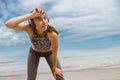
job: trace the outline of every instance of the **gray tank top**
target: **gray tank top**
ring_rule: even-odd
[[[37,33],[34,32],[31,38],[31,41],[35,48],[42,51],[45,50],[49,50],[51,47],[51,43],[48,38],[47,31],[44,36],[40,37]]]

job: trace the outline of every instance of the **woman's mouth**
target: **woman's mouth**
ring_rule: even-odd
[[[48,25],[43,25],[42,28],[44,28]]]

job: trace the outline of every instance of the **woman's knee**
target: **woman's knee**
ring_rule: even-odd
[[[56,76],[56,80],[65,80],[64,77]]]

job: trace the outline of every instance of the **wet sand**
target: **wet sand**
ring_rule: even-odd
[[[66,71],[62,70],[64,71],[65,79],[66,80],[120,80],[120,68],[106,68],[104,69],[91,69],[77,70],[72,70]],[[17,75],[2,76],[1,75],[0,80],[27,80],[26,77],[28,76],[24,75],[21,75],[23,74],[19,75],[15,74]],[[54,80],[54,79],[51,73],[49,72],[47,73],[38,73],[37,75],[37,79],[35,80]]]

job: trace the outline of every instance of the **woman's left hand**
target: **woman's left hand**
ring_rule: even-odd
[[[55,68],[54,75],[55,79],[56,77],[57,76],[64,77],[63,74],[62,70],[58,69],[60,68]]]

